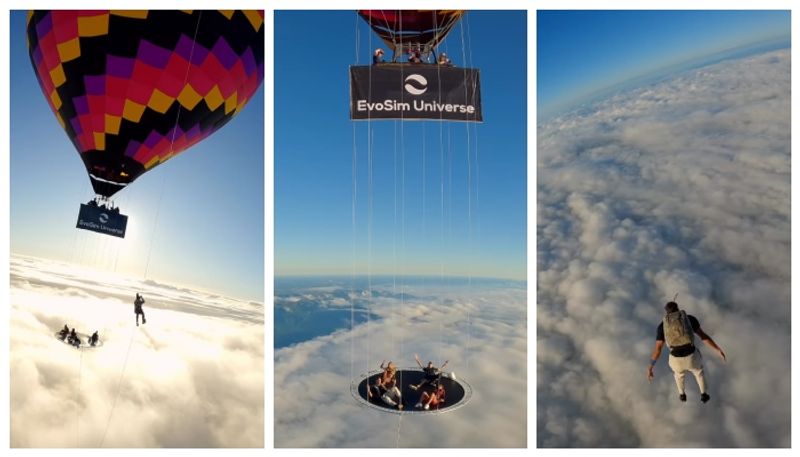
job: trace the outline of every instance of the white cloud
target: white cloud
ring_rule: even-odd
[[[215,296],[209,293],[136,280],[23,257],[11,257],[10,365],[11,369],[11,443],[12,447],[117,447],[260,447],[264,446],[263,305]],[[103,347],[79,351],[56,340],[53,334],[66,324],[86,334],[99,330]],[[139,291],[145,296],[146,325],[135,327],[132,298]]]
[[[514,287],[479,286],[438,290],[434,287],[407,286],[403,301],[389,290],[373,290],[374,301],[371,309],[379,318],[360,325],[277,350],[275,354],[275,447],[456,447],[525,447],[527,442],[526,315],[525,288],[519,285]],[[403,417],[362,407],[350,394],[350,383],[362,373],[377,368],[382,359],[391,359],[401,367],[414,365],[414,353],[437,364],[449,359],[448,369],[469,382],[474,392],[471,401],[461,408],[448,413]]]
[[[790,445],[790,50],[781,50],[692,70],[658,83],[617,95],[581,112],[569,114],[538,126],[538,264],[537,445],[547,447],[630,447],[647,446],[784,447]],[[694,379],[687,379],[689,402],[680,404],[665,355],[658,361],[654,385],[647,384],[645,371],[665,303],[677,293],[680,306],[700,318],[701,326],[723,347],[730,360],[723,366],[711,350],[703,350],[711,401],[700,405]]]

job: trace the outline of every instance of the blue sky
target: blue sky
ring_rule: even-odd
[[[471,275],[521,279],[526,278],[526,130],[527,126],[526,13],[511,11],[470,11],[440,47],[458,65],[480,68],[484,123],[479,125],[461,123],[372,121],[372,201],[369,205],[367,122],[350,122],[348,65],[369,63],[372,49],[385,46],[354,11],[275,11],[275,275],[350,274],[354,267],[354,244],[356,273],[393,274]],[[352,221],[354,146],[357,154],[356,222]]]
[[[264,301],[264,111],[262,86],[240,114],[215,134],[166,163],[144,174],[130,186],[115,196],[115,201],[129,217],[128,232],[124,240],[75,229],[79,206],[94,196],[84,165],[50,110],[40,90],[28,57],[25,36],[25,12],[11,13],[10,41],[11,125],[10,183],[11,205],[11,252],[77,263],[97,269],[214,291],[240,298]]]
[[[650,72],[732,48],[749,45],[762,41],[789,38],[791,25],[789,11],[538,11],[537,16],[537,101],[540,118],[546,117],[575,103],[601,89]]]

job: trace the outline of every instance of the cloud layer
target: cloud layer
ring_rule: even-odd
[[[486,284],[445,288],[415,284],[392,290],[392,285],[373,285],[373,300],[366,291],[357,290],[351,296],[359,312],[371,311],[369,321],[275,351],[275,446],[283,447],[525,447],[527,442],[526,295],[524,283],[511,286]],[[474,390],[472,400],[460,409],[448,413],[411,416],[398,416],[362,406],[350,395],[350,382],[366,371],[377,369],[382,360],[392,360],[401,367],[414,365],[413,353],[438,365],[449,359],[447,370],[468,381]],[[315,297],[321,308],[350,307],[350,298],[343,304],[339,298],[346,285],[336,291],[308,288],[301,296],[307,301]],[[275,305],[287,307],[290,300],[285,298]]]
[[[209,293],[115,276],[25,257],[11,257],[10,363],[11,369],[11,446],[18,447],[258,447],[264,446],[263,304],[242,302]],[[85,334],[98,330],[104,346],[80,351],[59,342],[52,335],[66,324]],[[146,325],[135,327],[132,298],[139,291],[145,296]]]
[[[780,50],[691,70],[651,85],[627,92],[538,126],[538,162],[537,445],[545,447],[631,447],[644,446],[787,447],[790,439],[790,50]],[[649,386],[644,375],[665,303],[677,293],[680,306],[700,319],[701,326],[724,348],[729,360],[724,366],[710,350],[703,351],[712,402],[700,405],[694,379],[687,379],[688,403],[680,404],[664,354],[656,367],[656,381]]]

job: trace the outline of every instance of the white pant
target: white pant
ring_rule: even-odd
[[[679,394],[685,394],[684,382],[685,372],[690,371],[695,377],[701,393],[706,393],[706,389],[703,371],[702,357],[698,348],[694,353],[688,356],[682,357],[676,357],[669,354],[669,367],[673,370],[675,379]]]
[[[388,389],[386,393],[381,397],[384,402],[392,406],[397,406],[402,400],[402,395],[399,389],[395,385],[395,387]]]

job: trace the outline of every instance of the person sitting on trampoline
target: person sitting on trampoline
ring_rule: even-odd
[[[70,331],[66,323],[64,327],[59,333],[59,336],[62,341],[66,339],[69,334]]]
[[[380,368],[384,370],[381,376],[378,377],[375,382],[368,391],[368,396],[371,397],[374,393],[377,397],[381,397],[388,389],[389,382],[395,380],[396,374],[396,365],[391,361],[384,367],[385,360],[381,362]]]
[[[417,408],[422,408],[425,410],[429,410],[432,405],[435,409],[444,404],[445,400],[445,390],[443,384],[439,384],[436,390],[430,393],[428,392],[424,392],[421,394],[419,402],[414,406]]]
[[[388,383],[384,385],[386,391],[381,397],[383,402],[393,407],[395,407],[399,410],[403,410],[402,394],[399,388],[398,388],[396,379],[392,378]]]
[[[81,341],[79,337],[78,337],[74,328],[73,328],[70,333],[67,342],[72,345],[76,347],[80,347]]]
[[[441,371],[447,364],[449,360],[445,361],[440,368],[435,367],[431,361],[428,362],[427,366],[423,366],[417,354],[415,354],[415,360],[425,374],[425,378],[416,385],[412,384],[408,386],[413,390],[417,390],[425,384],[429,384],[434,387],[438,385],[441,375]]]

